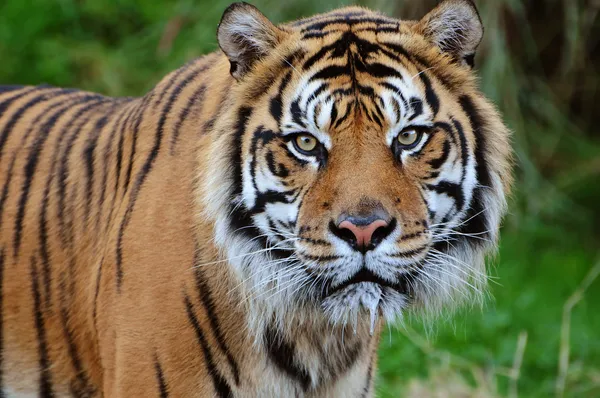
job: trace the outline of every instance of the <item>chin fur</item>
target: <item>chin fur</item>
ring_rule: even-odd
[[[335,325],[340,325],[344,326],[350,324],[355,329],[358,322],[365,320],[369,321],[370,334],[374,332],[377,323],[380,316],[387,322],[392,322],[402,316],[402,312],[408,305],[408,301],[407,296],[391,288],[380,286],[374,283],[366,282],[361,282],[347,287],[341,291],[335,293],[323,300],[322,307],[325,315],[329,321]]]

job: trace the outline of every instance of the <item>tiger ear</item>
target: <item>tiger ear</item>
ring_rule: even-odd
[[[233,78],[240,79],[250,69],[255,62],[270,51],[281,41],[284,32],[267,19],[256,7],[244,2],[238,2],[230,5],[225,11],[222,17],[217,30],[217,37],[219,45],[230,61],[230,71]]]
[[[443,51],[450,54],[462,63],[473,67],[474,62],[475,51],[482,39],[484,30],[481,19],[474,3],[470,0],[446,0],[441,3],[424,17],[415,25],[415,29]]]

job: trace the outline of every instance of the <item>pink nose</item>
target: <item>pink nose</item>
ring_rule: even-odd
[[[378,228],[388,226],[388,222],[380,219],[374,221],[367,225],[362,226],[358,226],[347,220],[339,224],[338,229],[346,229],[352,232],[356,239],[356,245],[361,248],[366,248],[370,246],[373,234]]]

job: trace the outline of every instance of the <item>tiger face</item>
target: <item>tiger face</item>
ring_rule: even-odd
[[[483,32],[478,14],[469,0],[447,0],[418,22],[392,19],[361,8],[348,8],[277,27],[250,5],[234,5],[225,14],[218,30],[220,46],[229,59],[238,95],[215,125],[222,133],[210,156],[211,168],[205,196],[209,216],[215,219],[216,242],[224,249],[246,292],[248,302],[260,306],[261,317],[284,317],[293,314],[322,314],[330,323],[341,324],[367,319],[373,327],[379,315],[390,320],[413,308],[434,308],[481,291],[486,280],[484,256],[494,248],[510,182],[508,131],[493,107],[478,91],[471,65]]]

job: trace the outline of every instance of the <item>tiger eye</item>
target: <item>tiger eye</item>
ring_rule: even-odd
[[[316,138],[310,135],[304,134],[300,134],[302,135],[298,135],[295,139],[296,144],[299,149],[305,152],[311,152],[315,150],[317,148],[318,142]]]
[[[404,146],[409,146],[414,145],[417,141],[420,135],[417,131],[413,130],[407,130],[402,132],[398,135],[397,139],[400,144]]]

